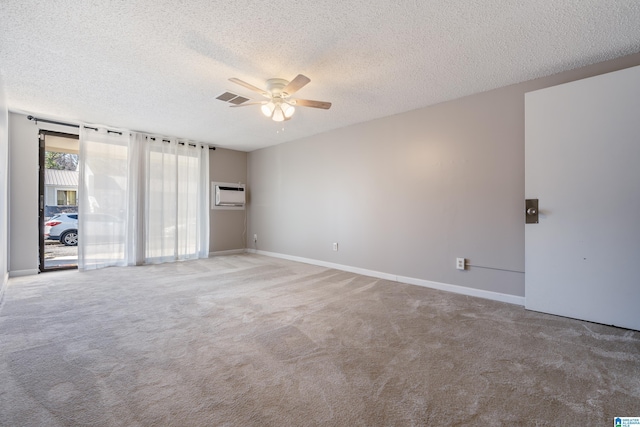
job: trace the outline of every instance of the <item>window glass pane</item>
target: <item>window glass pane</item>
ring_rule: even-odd
[[[74,190],[57,190],[57,205],[62,206],[64,205],[77,206],[77,192]]]

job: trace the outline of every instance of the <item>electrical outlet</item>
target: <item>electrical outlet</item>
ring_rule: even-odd
[[[339,243],[335,242],[333,244],[333,251],[338,251],[338,244]]]
[[[456,269],[461,270],[465,270],[465,258],[456,258]]]
[[[255,233],[253,239],[254,237],[254,243],[257,243],[258,235],[256,234]]]

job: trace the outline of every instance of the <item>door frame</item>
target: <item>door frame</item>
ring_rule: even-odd
[[[38,135],[39,159],[39,178],[38,207],[39,213],[38,218],[39,240],[39,273],[54,271],[77,269],[78,265],[72,266],[45,267],[45,242],[44,235],[45,213],[45,155],[46,149],[45,140],[46,136],[56,136],[66,138],[79,140],[79,135],[40,129]]]

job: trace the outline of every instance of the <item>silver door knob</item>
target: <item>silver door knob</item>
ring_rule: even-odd
[[[538,199],[525,199],[525,224],[538,224],[538,213],[539,215],[538,206]]]

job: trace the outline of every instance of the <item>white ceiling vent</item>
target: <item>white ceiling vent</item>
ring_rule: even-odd
[[[215,98],[222,101],[231,103],[235,105],[240,105],[249,100],[248,98],[229,92],[226,92]]]

